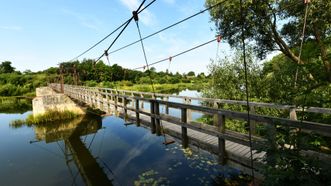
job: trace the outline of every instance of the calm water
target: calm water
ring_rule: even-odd
[[[176,94],[172,94],[175,95],[185,96],[192,97],[201,97],[201,93],[195,90],[190,90],[186,89]],[[178,109],[173,108],[169,108],[169,115],[179,117],[181,116],[181,111]],[[203,114],[198,112],[193,112],[192,110],[191,115],[192,122],[203,116]],[[183,99],[179,98],[170,97],[169,100],[170,102],[183,103]],[[166,112],[165,107],[164,105],[160,105],[160,113],[164,113]],[[201,103],[197,100],[192,100],[191,104],[194,105],[201,105]],[[144,104],[144,109],[149,110],[150,108],[150,104],[146,102]]]
[[[115,117],[90,117],[79,118],[69,122],[57,123],[35,126],[11,126],[10,122],[15,119],[24,119],[32,112],[28,111],[23,114],[0,114],[0,185],[8,186],[19,185],[193,185],[216,185],[233,182],[245,184],[238,170],[218,164],[216,157],[202,150],[183,150],[177,142],[167,146],[163,145],[164,137],[153,135],[148,129],[134,125],[126,126],[123,119]]]

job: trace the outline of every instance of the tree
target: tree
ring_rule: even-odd
[[[216,0],[206,0],[206,6],[211,6],[222,1],[222,4],[210,10],[211,19],[214,21],[217,29],[224,39],[228,41],[231,46],[240,46],[241,40],[241,29],[243,24],[245,29],[244,33],[245,37],[254,45],[254,51],[261,59],[266,57],[267,54],[273,51],[280,51],[294,63],[301,65],[309,63],[305,58],[299,58],[299,51],[296,49],[299,47],[303,24],[303,20],[305,9],[305,5],[302,1],[288,0],[249,0],[243,1],[243,16],[241,16],[240,5],[239,0],[230,1]],[[331,18],[331,1],[319,0],[313,0],[309,5],[307,17],[307,26],[304,41],[312,40],[319,50],[319,57],[324,69],[324,79],[331,82],[331,73],[330,52],[327,47],[330,43],[331,26],[330,22]]]
[[[212,78],[210,80],[208,88],[203,91],[203,95],[206,97],[215,98],[226,99],[245,100],[245,86],[246,88],[245,79],[244,67],[242,61],[241,51],[239,49],[233,58],[226,57],[217,61],[213,61],[208,67],[209,72]],[[249,89],[251,99],[252,98],[260,99],[264,98],[264,84],[261,78],[262,71],[256,63],[256,61],[253,56],[251,50],[248,50],[247,54]]]
[[[15,70],[15,68],[11,66],[11,62],[9,61],[5,61],[1,63],[0,66],[0,73],[13,73]]]
[[[189,71],[187,75],[190,76],[195,76],[195,73],[192,71],[190,71],[190,73]]]

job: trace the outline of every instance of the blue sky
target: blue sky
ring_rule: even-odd
[[[22,71],[28,69],[35,71],[42,70],[54,66],[61,62],[70,60],[107,35],[131,16],[131,11],[138,7],[142,0],[100,0],[96,1],[86,0],[31,0],[27,1],[17,0],[0,0],[0,62],[7,60],[11,61],[16,69]],[[215,38],[214,24],[210,22],[209,13],[206,12],[182,24],[144,41],[148,59],[150,63],[170,56]],[[143,37],[162,28],[204,9],[204,0],[158,0],[140,15],[139,23]],[[215,42],[174,59],[170,66],[170,71],[183,73],[188,71],[207,72],[207,66],[216,54],[217,42]],[[127,68],[134,68],[144,65],[144,60],[140,45],[137,44],[110,56],[110,62],[118,64]],[[111,49],[115,49],[132,42],[139,38],[135,22],[131,23]],[[116,34],[80,58],[97,58],[107,48]],[[158,70],[166,70],[169,64],[167,62],[154,66]],[[221,43],[220,47],[221,53],[229,50],[227,44]],[[147,0],[146,4],[152,1]]]

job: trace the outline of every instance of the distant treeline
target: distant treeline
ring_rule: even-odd
[[[187,88],[194,86],[194,89],[200,89],[208,80],[204,73],[196,74],[192,71],[186,74],[163,72],[156,72],[156,68],[152,67],[148,70],[140,71],[127,69],[115,64],[109,66],[100,61],[96,63],[94,60],[84,59],[83,61],[65,62],[60,64],[59,67],[52,67],[42,71],[36,72],[32,72],[29,70],[23,71],[25,72],[16,71],[9,61],[2,62],[0,65],[0,96],[19,96],[23,95],[28,96],[33,96],[36,87],[45,86],[49,83],[59,83],[60,81],[61,73],[63,75],[64,83],[91,86],[97,86],[113,88],[115,87],[128,89],[136,84],[142,85],[143,90],[149,91],[148,85],[152,83],[156,85],[171,84],[181,84]],[[173,90],[174,88],[168,85],[166,90]],[[140,89],[142,87],[133,87],[136,89]]]

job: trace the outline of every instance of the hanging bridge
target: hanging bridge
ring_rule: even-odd
[[[260,167],[263,159],[268,155],[263,149],[257,150],[266,139],[256,134],[255,130],[255,126],[261,125],[268,126],[269,130],[275,130],[276,126],[285,126],[296,129],[299,129],[304,132],[317,134],[322,136],[331,137],[331,125],[309,121],[303,121],[297,120],[296,115],[301,109],[294,106],[286,105],[280,105],[269,103],[264,103],[250,102],[252,112],[248,118],[247,113],[223,109],[223,104],[238,105],[245,105],[245,101],[240,101],[191,97],[143,92],[118,90],[106,88],[89,87],[69,85],[63,85],[63,93],[74,100],[102,110],[109,114],[114,114],[122,116],[126,119],[130,120],[138,125],[142,124],[150,128],[151,132],[157,135],[166,134],[181,140],[183,148],[185,148],[191,145],[204,149],[218,155],[221,163],[225,163],[229,160],[237,165],[248,170],[252,167],[250,160],[251,160],[250,146],[252,146],[252,154],[254,162],[253,166],[256,168]],[[248,134],[241,133],[227,129],[227,120],[237,120],[246,121],[249,119],[252,127],[252,139],[250,142]],[[254,114],[254,109],[267,108],[282,110],[288,113],[288,118],[282,118],[265,115]],[[213,125],[206,124],[195,120],[192,116],[195,113],[201,113],[213,117]],[[309,155],[313,155],[328,162],[331,159],[329,155],[316,151],[308,150],[301,152]],[[327,114],[331,114],[331,109],[327,108],[318,108],[312,107],[304,109],[304,112]],[[61,84],[50,84],[49,86],[56,91],[61,92]],[[205,103],[197,105],[197,101]],[[267,135],[277,135],[272,132]],[[177,101],[170,101],[175,98]]]

